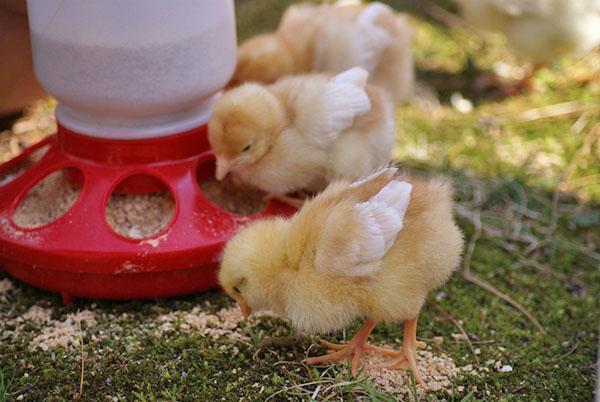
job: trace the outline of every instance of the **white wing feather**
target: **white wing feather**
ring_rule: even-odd
[[[371,102],[364,88],[369,74],[361,68],[353,68],[337,75],[322,88],[306,85],[295,96],[294,102],[296,106],[296,125],[301,133],[309,137],[312,142],[324,147],[334,142],[343,131],[352,126],[354,118],[371,110]]]
[[[380,261],[393,245],[398,234],[404,226],[404,219],[410,200],[412,185],[406,182],[392,181],[368,201],[357,204],[354,208],[354,214],[347,219],[355,219],[358,225],[358,236],[354,238],[345,238],[342,242],[338,237],[330,245],[325,238],[324,243],[317,251],[315,261],[318,268],[336,274],[355,277],[362,276],[368,276],[374,273],[381,267]],[[336,255],[332,254],[331,249],[337,251]]]
[[[408,183],[404,182],[392,181],[385,187],[374,197],[368,201],[358,204],[355,208],[356,213],[362,223],[362,226],[367,236],[363,237],[360,247],[360,253],[359,260],[366,262],[370,262],[382,258],[390,248],[394,242],[398,233],[403,227],[403,221],[409,202],[412,186]]]
[[[374,71],[381,59],[382,54],[390,44],[392,39],[387,32],[376,24],[377,19],[383,14],[391,12],[389,7],[377,2],[368,5],[364,11],[358,17],[357,22],[360,32],[362,40],[358,42],[360,46],[356,49],[359,56],[359,65],[364,67],[370,72]]]
[[[370,175],[362,179],[357,180],[353,182],[350,184],[350,188],[355,188],[376,178],[385,174],[394,175],[399,171],[396,167],[383,167],[381,168]]]

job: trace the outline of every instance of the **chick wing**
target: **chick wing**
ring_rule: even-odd
[[[350,127],[356,117],[367,112],[371,109],[371,102],[364,88],[368,77],[367,71],[361,68],[353,68],[337,75],[332,79],[324,84],[319,81],[305,82],[289,95],[296,114],[295,125],[302,134],[310,138],[311,142],[323,147],[327,146],[337,139],[341,132]]]
[[[386,184],[374,195],[362,202],[350,201],[343,201],[334,207],[324,220],[317,245],[315,256],[315,264],[316,268],[325,272],[339,275],[354,276],[367,276],[372,274],[380,268],[382,259],[395,242],[396,237],[403,227],[404,217],[410,201],[412,185],[408,183],[392,179]],[[349,192],[361,192],[361,186],[371,186],[377,176],[364,182],[360,182],[354,186],[350,186]]]
[[[373,3],[366,7],[358,17],[356,21],[336,21],[323,25],[319,31],[318,39],[315,50],[314,68],[320,71],[341,71],[354,66],[364,67],[368,72],[373,72],[379,63],[385,50],[389,46],[391,39],[389,34],[375,23],[378,17],[384,12],[388,11],[387,7],[380,3]]]

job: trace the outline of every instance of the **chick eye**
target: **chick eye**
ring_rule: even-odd
[[[237,287],[233,287],[234,292],[238,293],[236,294],[241,294],[241,292],[239,288]]]
[[[243,153],[247,152],[251,149],[252,145],[253,144],[248,144],[240,151]]]

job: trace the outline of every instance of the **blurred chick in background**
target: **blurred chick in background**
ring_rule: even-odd
[[[241,230],[225,247],[219,278],[224,290],[239,303],[245,317],[253,311],[269,310],[291,320],[294,326],[303,331],[323,333],[344,329],[362,316],[367,320],[355,337],[346,344],[322,343],[334,352],[324,356],[309,358],[306,363],[313,364],[350,359],[353,374],[359,368],[364,351],[378,352],[392,357],[392,363],[380,366],[395,369],[411,367],[418,382],[422,382],[416,364],[416,348],[425,346],[416,340],[416,328],[418,315],[429,291],[445,282],[459,262],[463,241],[452,215],[452,190],[449,183],[440,179],[428,181],[397,177],[395,168],[386,168],[366,179],[352,183],[345,180],[335,181],[322,193],[310,201],[291,219],[277,218],[254,223]],[[402,351],[382,349],[367,344],[367,338],[378,322],[404,321],[404,339]]]
[[[389,7],[380,3],[375,2],[368,5],[353,4],[321,5],[307,4],[291,6],[283,16],[278,29],[275,33],[256,36],[242,43],[238,51],[238,65],[230,85],[236,85],[250,81],[270,83],[286,75],[313,72],[325,72],[338,73],[355,66],[362,67],[370,73],[370,83],[389,90],[394,101],[408,100],[413,93],[414,73],[413,60],[410,47],[412,31],[406,18],[397,14]]]
[[[297,207],[299,202],[284,195],[293,192],[317,192],[323,190],[332,179],[340,177],[356,180],[389,162],[395,141],[395,124],[392,104],[385,92],[379,88],[366,85],[368,73],[360,68],[354,68],[333,77],[321,74],[295,76],[284,78],[271,85],[248,83],[226,92],[216,103],[209,125],[209,140],[216,157],[216,179],[221,180],[230,172],[236,181],[262,190]]]
[[[523,58],[533,63],[533,66],[518,85],[525,88],[530,87],[531,79],[536,71],[559,57],[566,55],[583,56],[600,44],[600,0],[457,0],[464,18],[476,27],[486,31],[499,31],[505,35],[510,46]]]

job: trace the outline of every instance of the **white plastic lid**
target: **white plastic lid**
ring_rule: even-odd
[[[58,100],[57,117],[63,125],[82,134],[107,138],[136,139],[162,136],[188,130],[207,122],[214,97],[229,80],[235,68],[236,40],[233,0],[28,0],[33,56],[37,78],[45,89]]]

